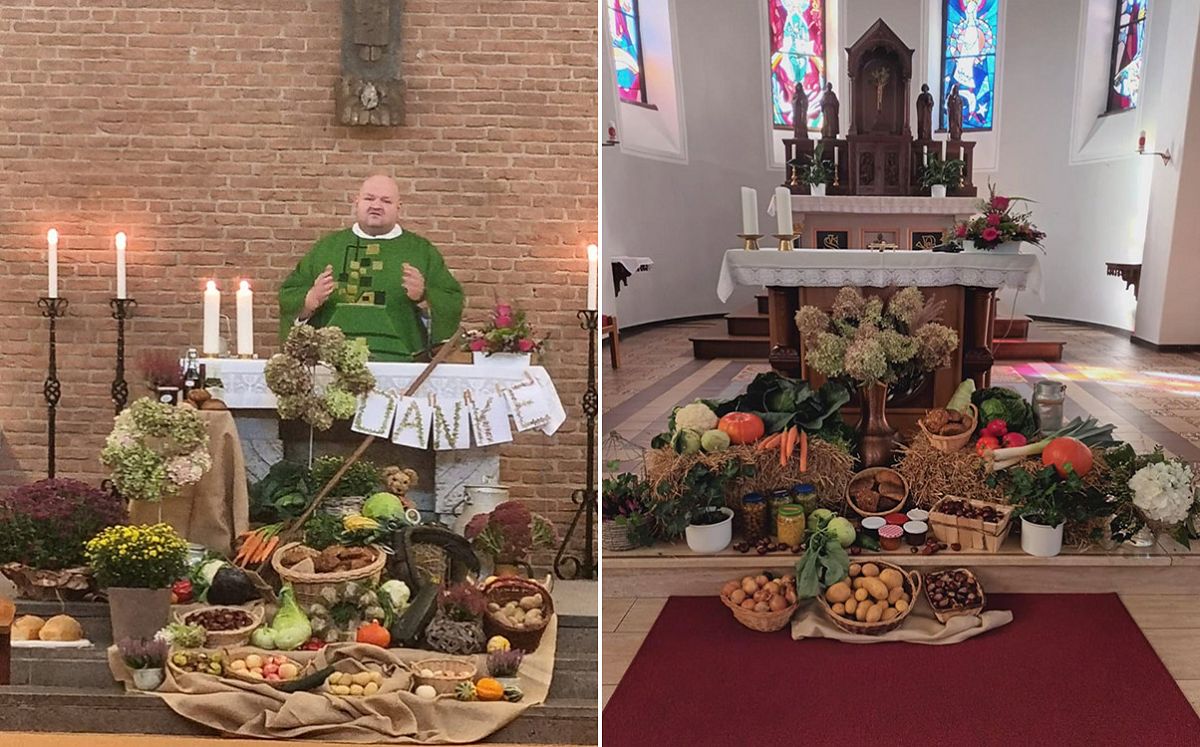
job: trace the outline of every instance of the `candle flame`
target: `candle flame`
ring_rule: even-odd
[[[242,280],[240,283],[240,289],[243,291],[250,291],[250,286],[248,280]]]
[[[598,248],[596,244],[588,244],[587,249],[588,257],[589,261],[595,261],[597,257],[598,252]]]
[[[118,250],[124,250],[126,247],[127,238],[125,232],[117,232],[115,236],[115,245]]]
[[[213,291],[217,290],[215,280],[209,280],[206,284],[206,290]]]
[[[50,228],[47,233],[47,239],[50,244],[57,244],[59,236],[58,231],[54,228]]]

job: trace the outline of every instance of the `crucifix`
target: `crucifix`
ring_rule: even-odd
[[[341,54],[342,72],[336,92],[338,118],[342,125],[403,125],[405,88],[399,69],[401,42],[401,13],[403,0],[342,0],[342,35]]]
[[[885,241],[882,233],[877,233],[875,241],[867,243],[867,249],[876,250],[882,252],[886,250],[894,250],[898,249],[898,245],[894,243]]]
[[[878,67],[871,73],[870,78],[871,82],[875,84],[876,94],[877,111],[882,111],[883,95],[884,88],[890,80],[890,72],[888,68],[884,67]]]

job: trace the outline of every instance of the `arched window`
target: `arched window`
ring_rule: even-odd
[[[998,36],[998,12],[1000,0],[943,0],[943,22],[941,114],[941,127],[947,128],[948,116],[945,104],[952,87],[956,84],[963,101],[963,130],[988,130],[992,128],[995,110],[996,57]]]
[[[1137,106],[1141,83],[1145,23],[1148,0],[1118,0],[1111,58],[1107,112],[1117,112],[1132,109]]]
[[[808,129],[818,130],[822,126],[820,100],[826,81],[824,0],[768,0],[769,9],[773,122],[775,127],[791,129],[793,122],[793,98],[797,81],[801,82],[808,97]]]
[[[638,10],[638,0],[606,0],[608,13],[613,57],[616,73],[618,93],[621,101],[643,104],[648,104],[643,67],[642,42]]]

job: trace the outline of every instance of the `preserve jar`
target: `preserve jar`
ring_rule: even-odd
[[[878,537],[878,531],[888,523],[883,517],[875,516],[864,518],[861,522],[861,529],[869,536],[873,536]]]
[[[787,504],[779,507],[776,517],[776,534],[779,542],[794,547],[799,545],[803,542],[806,520],[803,506],[795,504]]]
[[[908,521],[903,526],[903,530],[905,534],[907,543],[914,546],[919,546],[925,544],[928,530],[928,526],[926,522],[922,521]]]
[[[893,524],[887,524],[878,530],[880,545],[883,550],[892,551],[899,550],[901,546],[901,538],[903,531],[899,525]]]
[[[770,534],[774,537],[777,542],[782,541],[778,536],[778,513],[781,508],[792,503],[790,490],[785,488],[772,491],[769,495],[768,502],[769,514],[767,521],[770,528]]]
[[[807,515],[817,508],[817,498],[814,485],[806,483],[798,483],[791,488],[791,502],[802,506]]]
[[[743,526],[743,540],[748,543],[755,544],[767,536],[767,505],[762,495],[757,493],[750,493],[743,497],[742,504]]]

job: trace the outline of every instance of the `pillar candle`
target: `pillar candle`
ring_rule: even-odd
[[[775,188],[775,193],[776,215],[778,223],[778,234],[789,236],[793,234],[793,220],[791,202],[791,193],[789,189],[783,186]]]
[[[125,254],[126,246],[126,234],[123,232],[118,232],[115,236],[116,260],[116,296],[119,300],[127,298],[126,279],[126,258]]]
[[[1142,130],[1139,136],[1137,149],[1139,153],[1143,152],[1145,147],[1146,135],[1146,131]]]
[[[219,356],[219,323],[220,295],[214,280],[208,280],[203,298],[203,339],[202,350],[205,355]]]
[[[253,295],[248,281],[242,280],[236,295],[237,334],[237,355],[242,356],[253,356]]]
[[[58,238],[58,233],[56,229],[52,228],[47,232],[48,252],[48,298],[58,298],[58,267],[57,260]]]
[[[599,275],[598,268],[599,263],[598,248],[595,244],[589,244],[587,248],[588,262],[587,310],[593,310],[598,308]]]
[[[743,234],[748,235],[759,235],[758,224],[757,193],[755,189],[748,187],[741,187],[742,208]]]

